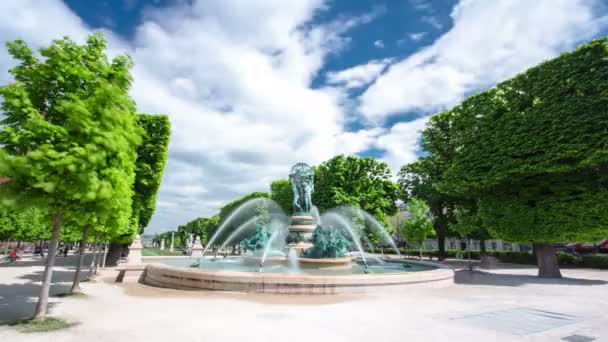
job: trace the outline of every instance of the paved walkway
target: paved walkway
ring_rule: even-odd
[[[139,284],[114,284],[111,279],[116,273],[110,270],[101,273],[95,280],[83,283],[83,288],[88,296],[84,298],[52,298],[51,315],[82,323],[67,330],[44,334],[21,334],[8,327],[0,327],[0,341],[51,341],[56,342],[81,341],[274,341],[305,342],[326,341],[521,341],[557,341],[570,336],[585,336],[608,342],[608,271],[590,270],[562,270],[566,278],[559,280],[545,280],[535,277],[536,269],[512,266],[489,273],[471,273],[457,270],[455,280],[386,289],[372,294],[341,296],[282,296],[209,292],[193,292],[154,288]],[[42,268],[34,263],[22,262],[8,267],[0,264],[0,320],[26,317],[32,314]],[[68,290],[73,270],[69,259],[61,260],[53,278],[53,294]]]

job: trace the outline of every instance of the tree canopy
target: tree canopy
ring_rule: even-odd
[[[79,45],[68,38],[53,41],[51,45],[39,51],[43,59],[38,59],[24,41],[7,42],[9,53],[18,63],[10,72],[15,81],[0,88],[0,94],[3,98],[1,109],[4,113],[0,134],[0,173],[10,181],[0,184],[1,201],[5,205],[27,205],[39,207],[53,222],[50,247],[36,316],[41,319],[45,317],[49,286],[56,249],[63,220],[72,227],[83,225],[118,229],[129,226],[136,154],[134,149],[140,141],[140,130],[136,124],[135,105],[129,95],[131,82],[130,69],[133,63],[129,57],[119,56],[110,61],[105,54],[106,42],[101,34],[93,34],[88,37],[85,45]]]
[[[434,186],[439,192],[476,203],[476,215],[493,236],[510,241],[534,243],[539,263],[539,276],[559,276],[552,243],[563,241],[592,241],[608,235],[608,133],[608,39],[604,37],[530,69],[523,73],[494,87],[469,98],[459,105],[434,116],[423,134],[423,146],[432,159],[442,164],[442,176]],[[472,222],[473,216],[465,215],[464,220]]]
[[[143,231],[148,224],[155,210],[158,191],[160,186],[168,156],[168,148],[170,137],[170,123],[166,115],[159,115],[139,114],[137,117],[137,123],[143,129],[142,142],[137,148],[137,155],[135,175],[133,205],[133,222],[137,228],[139,233],[143,233]]]

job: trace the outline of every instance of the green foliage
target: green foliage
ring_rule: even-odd
[[[451,194],[477,200],[480,216],[492,235],[502,239],[528,242],[591,241],[608,235],[608,212],[605,205],[608,201],[608,44],[608,39],[603,38],[582,46],[571,52],[537,66],[493,88],[471,97],[458,106],[433,117],[423,135],[424,149],[448,164],[437,188]]]
[[[48,211],[50,215],[64,216],[69,225],[80,226],[90,224],[102,226],[127,227],[130,214],[135,155],[135,146],[140,142],[139,130],[136,126],[134,104],[128,93],[131,82],[129,70],[133,63],[128,57],[120,56],[109,61],[104,52],[106,44],[102,34],[92,34],[82,47],[67,38],[55,41],[48,47],[39,50],[44,60],[38,60],[23,41],[15,41],[7,44],[9,52],[19,63],[10,71],[16,81],[0,88],[0,94],[4,99],[1,108],[5,116],[1,123],[0,144],[4,147],[0,152],[0,173],[11,180],[0,185],[3,202],[35,205]]]
[[[398,189],[396,185],[391,179],[391,172],[386,163],[381,162],[374,158],[364,158],[353,156],[339,155],[322,163],[315,168],[315,191],[312,197],[313,202],[321,212],[340,206],[346,205],[365,210],[375,217],[385,227],[391,227],[387,218],[397,212],[396,204]],[[382,238],[374,227],[366,225],[365,233],[372,242],[378,241]]]
[[[34,207],[26,208],[19,208],[14,210],[0,207],[0,239],[5,240],[9,239],[23,241],[44,241],[49,239],[51,230],[48,218],[44,212]]]
[[[404,221],[403,230],[403,234],[406,238],[409,245],[422,247],[426,241],[427,237],[433,229],[432,223],[428,207],[423,201],[413,198],[408,205],[407,209],[408,215]]]
[[[313,203],[322,211],[342,205],[349,205],[363,209],[373,214],[380,213],[387,215],[396,213],[397,187],[391,180],[391,173],[386,163],[381,162],[374,158],[362,158],[354,156],[339,155],[329,160],[324,162],[315,168],[315,191],[313,195]]]
[[[579,265],[585,267],[604,269],[608,269],[608,255],[604,254],[590,254],[588,255],[583,255],[581,261]]]
[[[62,319],[56,318],[48,318],[42,321],[33,319],[20,320],[5,322],[1,322],[0,325],[7,325],[13,327],[18,331],[22,333],[39,333],[55,331],[69,328],[73,326],[77,325],[77,323],[69,322]]]
[[[439,184],[442,182],[449,157],[449,146],[443,146],[443,149],[437,149],[445,153],[442,155],[436,154],[431,156],[422,158],[415,162],[402,167],[398,175],[399,194],[402,201],[406,203],[413,198],[423,200],[428,206],[433,218],[433,227],[439,242],[439,252],[442,259],[445,248],[443,242],[447,236],[456,235],[449,229],[451,224],[455,222],[454,212],[454,208],[458,200],[457,198],[439,189]]]
[[[281,179],[272,182],[270,187],[271,191],[271,199],[279,204],[283,210],[287,215],[291,215],[293,211],[293,204],[292,206],[293,198],[293,190],[290,183],[290,179]]]
[[[137,148],[137,155],[135,175],[133,205],[133,220],[137,227],[140,234],[142,233],[149,222],[155,210],[158,191],[164,171],[168,156],[168,148],[170,136],[170,123],[166,115],[157,115],[139,114],[137,117],[137,122],[144,132],[141,143]]]

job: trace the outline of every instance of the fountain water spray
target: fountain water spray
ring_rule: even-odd
[[[348,222],[347,222],[345,218],[338,214],[333,212],[322,215],[322,220],[325,222],[330,222],[333,220],[346,230],[348,232],[360,253],[362,260],[366,267],[368,266],[367,263],[362,246],[361,247],[360,239],[358,235]]]

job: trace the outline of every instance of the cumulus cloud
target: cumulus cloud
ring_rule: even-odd
[[[127,52],[135,59],[133,95],[141,112],[169,114],[172,125],[172,136],[167,167],[160,192],[158,209],[151,223],[151,231],[166,230],[197,216],[213,214],[223,204],[250,191],[266,191],[270,181],[286,175],[292,163],[300,161],[316,164],[338,153],[356,153],[372,142],[364,134],[343,132],[344,114],[341,104],[344,95],[334,89],[312,89],[310,84],[328,56],[338,52],[349,42],[344,33],[353,27],[370,22],[383,12],[380,7],[361,17],[340,17],[330,22],[310,24],[315,15],[327,7],[323,0],[289,2],[274,0],[248,2],[218,1],[180,2],[172,7],[148,10],[141,25],[137,29],[134,41],[124,42],[109,32],[111,54]],[[68,35],[81,42],[91,30],[60,1],[15,1],[0,3],[0,31],[3,40],[22,38],[35,48],[48,44],[52,39]],[[11,63],[2,51],[0,65],[3,77]]]
[[[371,60],[366,64],[357,66],[336,72],[328,72],[326,75],[326,83],[334,85],[340,85],[349,89],[362,87],[375,80],[391,61],[391,59],[383,59],[381,60]]]
[[[587,40],[599,32],[599,22],[592,12],[593,3],[589,1],[553,0],[530,1],[520,0],[481,1],[463,0],[453,9],[452,16],[454,23],[452,29],[429,46],[393,65],[372,84],[361,97],[361,112],[368,117],[380,120],[393,113],[416,110],[438,110],[455,104],[463,99],[466,94],[492,85],[546,59],[550,58],[582,41]]]
[[[410,121],[397,123],[384,133],[377,136],[374,145],[378,148],[386,151],[382,158],[391,168],[395,175],[403,165],[416,161],[420,152],[419,140],[422,132],[426,126],[429,116]]]
[[[418,41],[422,39],[428,33],[426,32],[413,32],[415,33],[411,33],[408,35],[410,39],[414,41]]]
[[[111,55],[128,52],[135,59],[133,96],[140,112],[168,114],[172,124],[172,136],[167,167],[161,188],[157,209],[148,232],[172,229],[194,217],[212,214],[226,202],[252,191],[266,191],[270,181],[285,176],[293,163],[300,161],[316,164],[340,153],[354,154],[373,148],[385,150],[384,158],[395,171],[404,163],[414,161],[419,153],[417,141],[428,118],[422,115],[456,103],[467,94],[495,83],[575,45],[596,33],[598,24],[593,16],[590,1],[548,0],[531,2],[522,0],[484,1],[462,0],[453,10],[454,27],[432,44],[401,60],[389,59],[374,60],[342,70],[319,75],[328,58],[344,52],[350,41],[349,30],[378,19],[386,9],[378,7],[361,16],[338,16],[330,22],[316,22],[317,14],[329,8],[325,0],[284,1],[280,0],[241,1],[207,0],[176,2],[173,6],[147,10],[131,41],[126,41],[106,30]],[[53,39],[67,35],[82,42],[91,29],[61,1],[6,0],[0,2],[0,36],[2,40],[24,39],[34,48],[46,45]],[[392,114],[406,111],[420,112],[421,118],[387,127],[382,123]],[[0,49],[0,84],[8,81],[8,69],[12,64],[4,49]],[[429,2],[416,0],[411,3],[425,16],[434,14]],[[344,131],[351,121],[360,119],[363,115],[363,128],[355,132]],[[326,86],[312,88],[312,82],[319,77],[326,80]],[[360,98],[353,98],[353,88],[364,91]]]
[[[383,41],[381,40],[375,40],[377,41],[373,41],[375,42],[373,43],[375,47],[380,48],[384,48],[384,46],[385,46]]]

